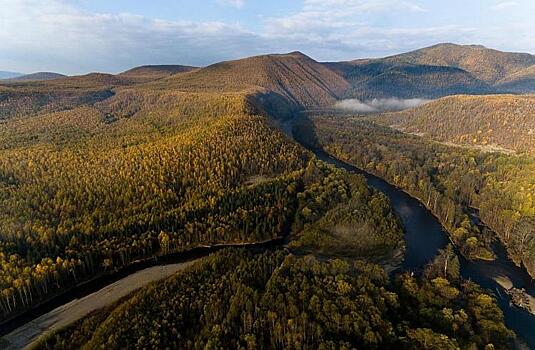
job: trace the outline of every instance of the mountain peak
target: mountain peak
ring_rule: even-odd
[[[189,73],[176,75],[169,78],[180,88],[197,91],[220,91],[224,90],[241,91],[247,90],[252,91],[268,91],[286,99],[294,106],[307,107],[330,106],[350,88],[349,83],[343,78],[326,67],[300,52],[296,51],[291,53],[262,55],[218,63]]]

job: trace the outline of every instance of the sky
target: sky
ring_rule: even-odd
[[[535,53],[535,0],[260,0],[26,0],[0,0],[0,70],[28,73],[39,71],[52,71],[68,74],[81,74],[95,71],[115,73],[143,64],[179,64],[203,66],[220,61],[267,53],[281,53],[299,50],[319,61],[335,61],[369,57],[379,57],[408,51],[442,42],[452,42],[462,44],[479,44],[500,50]]]

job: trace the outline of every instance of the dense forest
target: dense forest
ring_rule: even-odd
[[[64,329],[43,338],[33,349],[169,348],[210,349],[345,349],[355,348],[376,349],[507,349],[514,335],[503,326],[503,316],[495,301],[473,283],[458,279],[458,264],[450,250],[442,252],[427,269],[425,277],[418,278],[405,273],[391,280],[379,266],[359,260],[318,259],[313,256],[296,256],[284,250],[256,254],[238,249],[229,249],[206,258],[187,271],[146,287],[112,307],[98,311]],[[451,262],[445,273],[443,266],[446,258]]]
[[[493,259],[491,244],[493,237],[492,233],[475,225],[471,217],[471,210],[477,210],[482,220],[496,232],[515,262],[524,264],[530,273],[535,277],[535,205],[534,201],[535,185],[535,161],[532,157],[509,155],[498,153],[484,153],[479,151],[443,145],[372,123],[367,118],[345,118],[322,117],[318,118],[302,118],[293,132],[312,147],[320,147],[337,157],[384,178],[417,197],[438,217],[450,233],[453,240],[467,258]]]
[[[304,182],[309,184],[304,191],[298,194],[299,203],[295,221],[292,227],[293,236],[289,246],[299,252],[311,252],[319,255],[353,257],[365,257],[377,261],[385,259],[392,260],[393,255],[398,255],[403,245],[403,234],[400,223],[393,213],[387,198],[383,194],[369,188],[362,176],[326,166],[321,163],[314,163],[310,162],[305,171]],[[315,183],[310,182],[314,177],[318,178]]]
[[[363,177],[331,167],[320,161],[310,161],[303,170],[301,177],[303,191],[297,194],[296,212],[292,230],[299,233],[292,237],[289,249],[281,249],[262,253],[244,249],[227,249],[205,258],[184,272],[145,287],[111,306],[94,312],[66,327],[45,335],[34,345],[34,349],[163,348],[214,349],[346,349],[355,348],[378,349],[444,349],[473,348],[504,349],[510,348],[515,335],[504,326],[502,313],[494,299],[474,284],[460,278],[459,261],[451,246],[441,252],[418,278],[406,272],[390,279],[381,266],[369,262],[383,257],[389,258],[402,243],[401,228],[384,196],[367,187]]]
[[[273,239],[287,233],[297,207],[297,194],[304,188],[300,178],[311,156],[269,125],[265,118],[246,115],[247,101],[242,94],[183,93],[179,91],[126,88],[104,101],[57,112],[38,111],[35,115],[7,119],[0,130],[0,318],[4,319],[74,284],[103,272],[112,271],[138,259],[208,244],[254,242]]]

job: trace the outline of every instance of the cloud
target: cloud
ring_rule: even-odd
[[[245,4],[245,0],[218,0],[218,3],[222,5],[233,7],[239,9],[241,9]]]
[[[53,70],[68,73],[79,73],[96,70],[113,72],[141,64],[176,63],[202,65],[250,54],[257,41],[257,35],[236,24],[220,22],[166,21],[126,13],[115,15],[84,12],[63,0],[0,0],[0,65],[24,71]]]
[[[516,1],[503,1],[498,3],[497,3],[490,7],[491,10],[495,11],[499,11],[507,9],[513,7],[517,6],[520,4]]]
[[[397,111],[416,107],[429,102],[431,100],[418,98],[412,99],[401,99],[393,97],[394,98],[384,98],[361,101],[357,99],[348,99],[339,101],[335,104],[335,108],[346,112],[367,113],[373,113],[389,111]]]
[[[205,65],[219,61],[260,54],[300,50],[318,60],[345,60],[366,57],[378,57],[410,50],[446,41],[461,43],[479,43],[492,47],[535,52],[535,45],[532,34],[535,30],[535,22],[527,15],[534,6],[532,0],[516,0],[526,11],[502,11],[503,23],[493,22],[492,27],[469,21],[434,20],[440,13],[439,9],[446,9],[450,6],[416,0],[303,0],[297,11],[277,16],[277,11],[262,13],[262,19],[252,24],[247,10],[239,13],[250,22],[226,22],[222,19],[210,21],[165,20],[128,13],[111,14],[83,11],[78,0],[0,0],[0,69],[26,72],[49,70],[70,74],[97,71],[118,72],[141,64],[176,64]],[[216,0],[229,6],[246,6],[246,0]],[[201,11],[204,5],[198,4]]]
[[[410,24],[398,24],[400,16],[421,16],[424,12],[431,12],[414,1],[386,0],[305,0],[302,8],[299,12],[286,16],[268,18],[265,23],[265,34],[271,37],[300,42],[310,47],[321,56],[323,52],[331,52],[332,59],[339,59],[345,57],[381,56],[430,45],[445,41],[452,42],[472,42],[479,32],[476,27],[456,24],[418,25],[418,20]],[[381,22],[390,20],[397,24],[385,25]]]

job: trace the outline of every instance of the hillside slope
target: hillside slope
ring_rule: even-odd
[[[503,52],[474,45],[439,44],[409,52],[383,58],[371,59],[361,59],[344,62],[328,62],[323,64],[327,67],[346,79],[354,87],[347,97],[366,98],[396,97],[403,98],[419,97],[428,98],[433,98],[456,94],[483,94],[505,92],[535,92],[535,76],[533,72],[535,63],[535,56],[530,54]]]
[[[117,87],[134,84],[130,81],[109,74],[95,73],[79,76],[64,77],[57,79],[42,81],[7,81],[3,84],[0,84],[0,120],[21,117],[26,117],[35,115],[41,113],[47,113],[66,110],[78,107],[84,105],[90,105],[108,98],[114,95],[113,89]]]
[[[138,82],[146,82],[168,77],[175,74],[188,72],[199,68],[196,67],[186,66],[180,65],[144,65],[146,66],[141,66],[130,69],[117,75],[119,77]]]
[[[442,98],[422,106],[409,110],[384,115],[380,120],[407,132],[427,135],[434,139],[466,145],[487,146],[496,146],[507,149],[535,154],[535,95],[529,95],[520,96],[508,95],[465,96],[460,95]]]
[[[285,99],[295,108],[311,108],[331,105],[350,88],[350,84],[337,74],[300,52],[294,52],[287,54],[258,56],[232,61],[218,63],[197,71],[170,77],[164,83],[170,83],[177,88],[188,91],[241,91],[248,90],[252,92],[264,92],[274,94]]]

